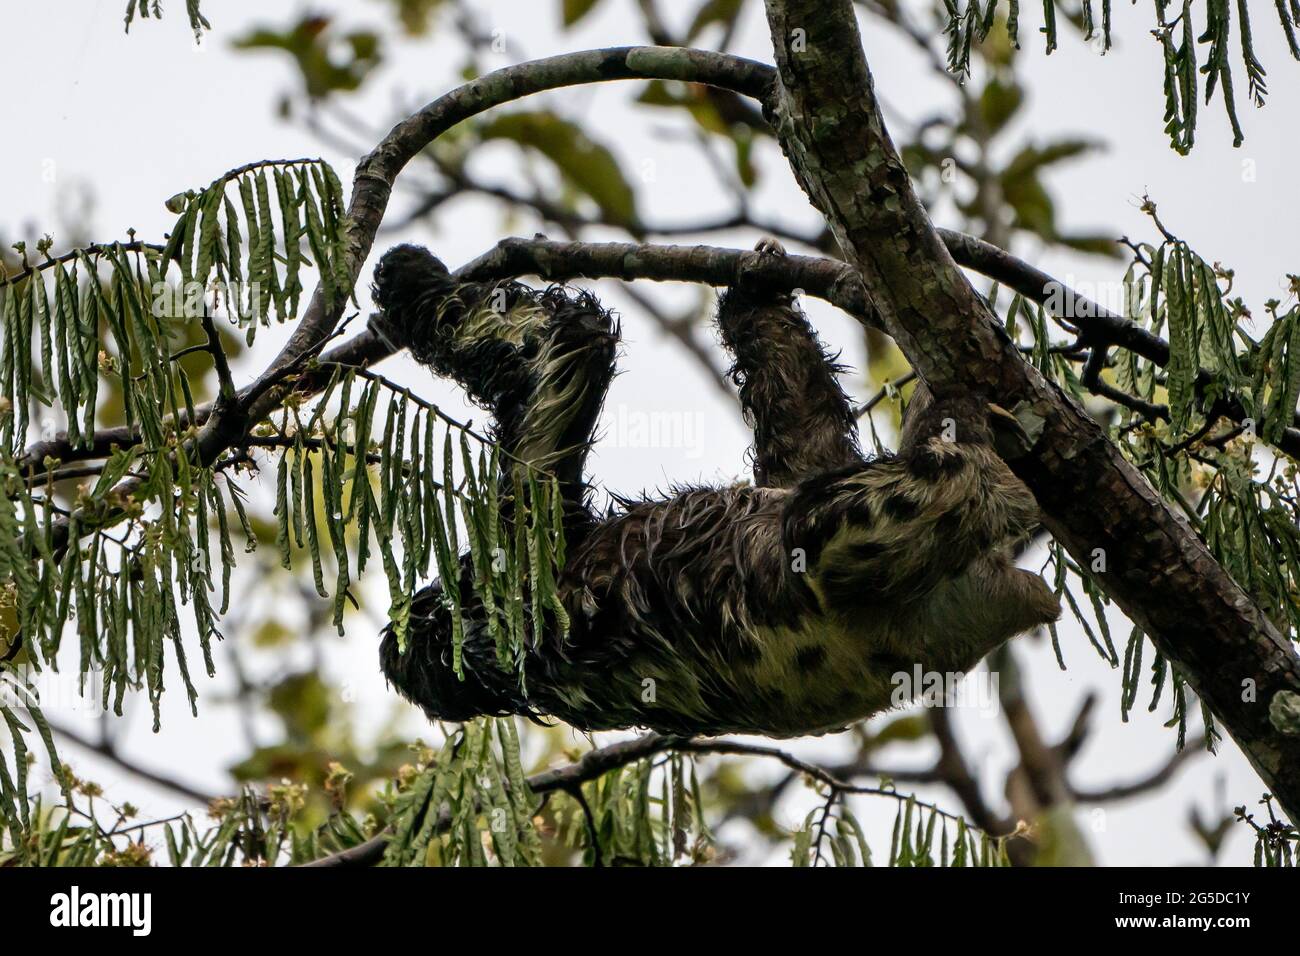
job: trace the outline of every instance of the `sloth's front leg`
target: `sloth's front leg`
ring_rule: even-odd
[[[614,373],[619,330],[615,318],[591,293],[554,287],[540,292],[517,282],[489,283],[460,282],[436,257],[420,246],[402,245],[386,252],[375,273],[374,299],[382,311],[371,320],[375,330],[440,375],[453,379],[465,388],[473,401],[489,410],[494,418],[493,433],[505,453],[502,464],[523,462],[557,477],[567,501],[580,512],[585,492],[583,470],[604,399]]]
[[[1033,497],[990,447],[990,427],[980,420],[976,408],[993,415],[982,402],[962,400],[954,404],[940,403],[916,410],[898,455],[809,478],[797,486],[782,515],[786,549],[802,549],[812,584],[828,610],[844,614],[880,611],[906,614],[910,605],[928,598],[941,583],[958,576],[979,559],[1004,553],[1009,545],[1036,525],[1038,513]]]
[[[722,342],[735,359],[729,373],[737,385],[744,418],[754,431],[753,460],[755,483],[760,486],[789,487],[807,476],[862,461],[852,405],[837,381],[838,366],[789,294],[754,290],[739,286],[724,291],[719,298],[717,320]],[[785,256],[784,249],[773,240],[762,240],[755,249],[765,255]]]

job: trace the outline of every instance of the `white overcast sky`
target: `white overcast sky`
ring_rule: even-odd
[[[6,3],[0,18],[0,58],[8,84],[4,119],[9,135],[0,156],[0,235],[60,230],[60,208],[83,191],[94,197],[93,238],[112,241],[131,229],[156,237],[171,224],[163,200],[253,159],[323,155],[348,179],[355,156],[328,147],[301,126],[278,118],[273,104],[299,81],[286,56],[234,54],[227,42],[253,24],[287,24],[307,4],[209,0],[205,7],[216,28],[200,51],[193,48],[179,0],[171,0],[165,22],[139,24],[124,37],[121,0],[65,0],[57,4]],[[1031,99],[1023,131],[1030,138],[1064,134],[1104,138],[1110,150],[1052,174],[1062,228],[1151,238],[1137,201],[1146,191],[1158,202],[1163,222],[1206,257],[1237,269],[1237,289],[1261,316],[1265,299],[1284,294],[1286,273],[1300,271],[1295,222],[1300,222],[1300,183],[1294,159],[1300,149],[1300,69],[1284,48],[1270,4],[1256,4],[1256,44],[1272,80],[1269,106],[1258,113],[1244,102],[1245,77],[1236,78],[1247,143],[1234,150],[1219,101],[1203,109],[1193,156],[1174,155],[1163,136],[1159,49],[1147,33],[1149,8],[1114,5],[1119,48],[1103,59],[1071,37],[1049,58],[1042,56],[1034,9],[1021,36],[1033,54],[1024,58]],[[611,488],[629,492],[679,481],[726,481],[740,473],[748,440],[733,409],[681,354],[611,288],[603,294],[625,307],[625,355],[606,410],[606,438],[593,462],[599,478]],[[1062,628],[1068,671],[1060,672],[1046,643],[1020,642],[1029,666],[1029,695],[1050,736],[1062,734],[1086,690],[1101,695],[1088,748],[1076,764],[1076,782],[1094,787],[1136,778],[1163,761],[1173,743],[1165,706],[1154,716],[1140,708],[1127,726],[1118,722],[1119,673],[1107,668],[1073,626]],[[684,128],[678,118],[628,109],[635,85],[607,84],[533,98],[532,104],[596,120],[590,131],[618,151],[628,169],[654,171],[639,187],[642,209],[658,221],[684,220],[727,209],[728,197],[674,132]],[[1096,815],[1084,807],[1078,814],[1104,863],[1193,863],[1205,857],[1188,835],[1187,814],[1194,803],[1205,812],[1256,800],[1263,787],[1230,742],[1219,757],[1194,760],[1167,789]],[[200,717],[190,718],[178,682],[172,680],[161,733],[153,736],[143,707],[130,714],[125,749],[139,761],[219,791],[229,786],[223,768],[244,751],[231,708],[220,701],[229,676],[200,684]],[[578,34],[559,33],[555,2],[492,0],[473,4],[488,27],[503,30],[512,52],[494,65],[581,48],[643,42],[632,0],[607,0]],[[398,108],[420,105],[457,83],[456,39],[402,42],[349,109],[384,130]],[[879,91],[895,120],[922,118],[944,103],[945,90],[893,32],[868,22],[863,37]],[[427,243],[453,267],[478,254],[507,232],[532,234],[532,221],[505,226],[490,206],[464,200],[441,211],[436,228],[380,237],[379,249],[408,236]],[[377,726],[393,714],[392,698],[378,673],[372,624],[353,616],[348,638],[329,648],[329,667],[348,681],[362,725]],[[768,217],[811,227],[817,220],[774,147],[760,157],[765,172],[757,206]],[[999,781],[1012,751],[1001,722],[962,712],[959,725],[972,759]],[[129,799],[164,816],[183,806],[170,793],[145,787],[69,747],[68,756],[120,800]],[[1122,270],[1111,261],[1015,250],[1076,284],[1114,282]],[[627,427],[645,413],[661,413],[684,429],[676,448],[627,448]],[[845,317],[812,303],[808,312],[849,363],[861,365],[860,335]],[[382,23],[390,6],[374,2],[317,2],[309,9],[335,13],[347,27]],[[752,2],[734,51],[770,62],[765,23]],[[456,397],[403,359],[385,369],[454,410]],[[485,156],[484,173],[509,182],[519,171],[507,147]],[[885,840],[893,809],[880,803],[862,814]],[[1248,863],[1248,835],[1232,836],[1225,860]],[[836,752],[831,738],[801,745],[813,757]],[[755,235],[708,236],[709,243],[749,246]],[[695,290],[670,288],[666,301],[690,302]],[[253,359],[264,359],[278,337],[267,334]],[[422,733],[420,719],[403,711],[409,734]],[[953,797],[938,789],[928,794],[957,810]],[[391,209],[399,212],[409,197],[398,189]],[[274,672],[295,662],[259,662]],[[1129,631],[1115,614],[1118,641]]]

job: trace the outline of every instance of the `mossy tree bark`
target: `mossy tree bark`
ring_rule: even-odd
[[[1031,451],[1010,464],[1038,497],[1048,528],[1084,568],[1104,567],[1096,576],[1109,595],[1177,667],[1222,722],[1293,819],[1300,822],[1300,735],[1284,732],[1269,717],[1288,693],[1300,693],[1300,662],[1291,643],[1219,565],[1188,525],[1123,457],[1084,410],[1023,360],[990,310],[957,267],[918,198],[884,124],[850,0],[766,0],[779,78],[768,105],[783,147],[800,184],[829,223],[847,260],[858,269],[881,321],[929,387],[970,389],[1002,404],[1031,410],[1045,421],[1043,433]]]

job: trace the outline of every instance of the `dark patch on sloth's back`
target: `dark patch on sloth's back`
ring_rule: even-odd
[[[806,674],[822,667],[825,663],[828,657],[826,649],[820,645],[810,645],[798,649],[795,655],[794,662],[797,669],[801,672]]]

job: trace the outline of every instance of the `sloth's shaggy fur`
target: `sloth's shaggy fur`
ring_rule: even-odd
[[[900,671],[964,672],[1010,637],[1057,618],[1058,602],[1040,577],[1012,566],[1011,547],[1037,525],[1036,502],[991,448],[995,430],[1018,427],[1007,414],[970,395],[933,399],[921,388],[910,405],[898,454],[867,460],[859,450],[852,407],[835,379],[837,368],[790,299],[732,289],[720,298],[718,321],[746,418],[755,430],[754,485],[679,489],[663,500],[626,501],[613,513],[600,517],[590,509],[582,468],[614,366],[617,324],[591,295],[555,288],[457,283],[427,250],[402,245],[386,254],[376,273],[377,330],[440,374],[453,378],[495,415],[497,437],[511,454],[559,472],[565,493],[568,559],[558,584],[571,624],[567,640],[535,635],[525,663],[526,694],[515,675],[501,670],[480,604],[467,608],[463,681],[451,669],[451,624],[439,582],[415,595],[407,651],[387,631],[380,658],[388,680],[432,718],[458,720],[480,715],[553,716],[586,730],[642,726],[673,734],[751,733],[790,736],[833,730],[891,706]],[[472,594],[472,570],[462,561],[461,594]]]

